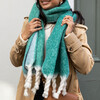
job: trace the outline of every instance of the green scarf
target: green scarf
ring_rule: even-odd
[[[67,24],[64,24],[62,27],[61,25],[63,18],[67,15],[69,15],[73,17],[74,21],[76,21],[77,16],[70,11],[70,6],[67,0],[65,0],[65,2],[59,6],[51,9],[46,10],[42,9],[42,10],[46,17],[48,23],[57,21],[56,22],[55,26],[50,36],[47,41],[46,46],[46,56],[44,61],[43,62],[44,54],[44,49],[45,37],[45,33],[43,21],[41,18],[42,29],[38,31],[33,33],[29,39],[26,48],[24,58],[22,66],[24,75],[26,78],[24,88],[25,86],[24,95],[27,96],[28,96],[28,89],[32,88],[31,87],[32,81],[32,75],[35,75],[35,84],[33,88],[32,89],[34,95],[39,88],[39,87],[41,75],[42,73],[46,80],[46,82],[44,88],[44,92],[42,96],[45,98],[49,97],[48,96],[49,88],[52,81],[53,92],[52,90],[53,96],[54,98],[58,99],[61,92],[62,90],[62,94],[63,96],[67,94],[66,89],[67,84],[67,80],[69,73],[69,63],[68,59],[67,50],[65,44],[64,38],[66,29],[67,28]],[[29,22],[34,18],[40,18],[40,12],[35,2],[30,13],[29,18]],[[60,85],[56,93],[56,79],[59,74],[61,79]]]

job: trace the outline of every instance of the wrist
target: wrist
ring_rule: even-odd
[[[68,38],[70,34],[66,35],[65,34],[64,38]]]
[[[74,31],[72,30],[70,31],[65,33],[66,37],[69,33],[70,34]]]
[[[20,33],[20,38],[24,44],[25,43],[29,40],[25,38],[24,38],[22,33]]]
[[[65,34],[66,36],[71,33],[73,32],[74,26],[69,29],[67,29]]]
[[[71,33],[65,33],[65,36],[69,35]]]
[[[22,35],[21,36],[24,41],[28,40],[28,38],[25,34],[24,32],[20,34]]]

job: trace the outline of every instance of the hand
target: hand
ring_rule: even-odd
[[[75,23],[73,21],[73,17],[67,15],[67,17],[66,15],[62,21],[61,27],[62,26],[65,24],[68,24],[68,26],[65,33],[67,35],[72,32],[75,26]]]
[[[41,29],[42,29],[41,24],[41,20],[38,18],[34,18],[29,22],[27,23],[25,29],[23,33],[21,34],[23,39],[26,40],[35,32]]]

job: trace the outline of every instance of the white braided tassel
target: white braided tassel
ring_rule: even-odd
[[[44,91],[42,95],[45,99],[46,98],[48,97],[48,93],[51,82],[52,76],[48,76],[47,78],[46,76],[46,82],[44,87]]]
[[[61,77],[61,80],[60,85],[57,92],[53,94],[53,97],[57,99],[58,99],[60,94],[64,87],[66,79],[66,77]]]
[[[35,81],[35,85],[34,86],[31,90],[35,95],[36,92],[39,88],[41,75],[41,68],[39,67],[35,67],[36,72],[36,76],[34,77],[36,77]]]
[[[30,66],[26,67],[28,68],[28,70],[25,82],[24,86],[25,88],[24,92],[24,96],[28,96],[28,89],[32,88],[31,87],[32,79],[32,67]]]
[[[53,89],[52,93],[56,93],[56,79],[58,75],[57,74],[53,76],[52,81],[52,85]]]
[[[66,91],[67,81],[66,83],[67,79],[64,84],[64,87],[62,91],[62,95],[64,96],[68,93]]]

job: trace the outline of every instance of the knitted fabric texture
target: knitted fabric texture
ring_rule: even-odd
[[[68,15],[72,16],[74,21],[76,21],[77,15],[72,13],[72,11],[70,11],[70,6],[67,0],[65,0],[65,2],[59,6],[52,8],[47,10],[43,9],[42,10],[45,15],[47,19],[47,22],[55,22],[56,20],[56,23],[52,32],[47,41],[46,46],[46,56],[43,62],[44,52],[45,34],[44,25],[43,21],[41,18],[42,29],[33,33],[29,39],[27,44],[24,57],[22,66],[24,75],[26,78],[24,88],[25,88],[24,92],[24,96],[29,96],[28,92],[30,88],[34,94],[35,94],[39,87],[41,75],[42,73],[44,77],[45,77],[46,81],[44,88],[43,97],[46,98],[48,97],[49,89],[52,81],[53,92],[52,90],[52,96],[57,99],[58,99],[61,92],[62,90],[62,94],[64,97],[67,93],[66,88],[67,84],[67,80],[69,73],[69,63],[68,58],[67,51],[64,40],[65,32],[67,27],[67,23],[62,26],[61,25],[63,18],[67,15]],[[29,18],[29,22],[34,18],[40,18],[40,13],[39,8],[38,8],[36,3],[35,2],[30,13]],[[61,79],[60,84],[58,89],[56,92],[56,79],[59,74]],[[32,86],[32,75],[35,75],[35,83],[33,87]]]

